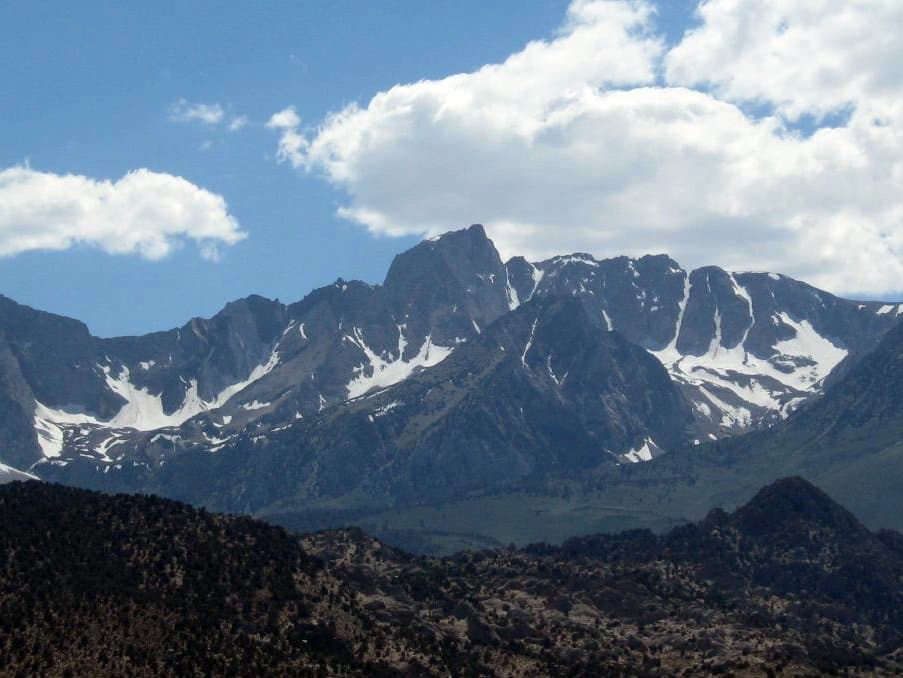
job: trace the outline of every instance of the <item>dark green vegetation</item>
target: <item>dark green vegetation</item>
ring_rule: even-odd
[[[100,494],[34,482],[9,484],[0,489],[0,664],[3,675],[369,675],[668,675],[704,673],[814,675],[855,669],[889,676],[899,672],[903,639],[903,536],[892,532],[872,533],[820,491],[800,479],[785,479],[763,490],[733,516],[716,510],[698,524],[680,527],[661,537],[645,531],[571,539],[559,547],[536,545],[520,551],[500,548],[442,559],[407,556],[353,529],[298,537],[250,519],[217,515],[153,497]]]

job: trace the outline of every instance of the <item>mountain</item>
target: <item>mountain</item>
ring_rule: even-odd
[[[898,675],[901,670],[903,539],[897,532],[872,533],[822,492],[801,479],[786,479],[764,489],[732,516],[716,510],[704,520],[660,536],[641,531],[577,538],[557,547],[538,544],[523,550],[501,549],[441,558],[411,557],[355,530],[322,532],[301,537],[250,519],[218,515],[152,496],[105,495],[44,483],[13,483],[0,487],[1,546],[7,557],[0,575],[0,621],[3,625],[0,662],[11,675],[448,675],[674,675],[681,671],[692,674],[803,675],[867,672],[873,675]]]
[[[420,245],[398,257],[382,287],[340,280],[289,306],[255,296],[231,303],[210,320],[195,319],[179,329],[138,337],[106,339],[92,338],[82,323],[0,300],[0,358],[2,395],[16,416],[4,422],[2,434],[15,442],[3,459],[24,467],[48,459],[61,464],[69,455],[87,453],[109,461],[107,450],[140,432],[171,431],[187,425],[181,435],[209,448],[217,446],[202,435],[208,429],[222,430],[217,439],[239,432],[266,416],[288,420],[312,415],[372,388],[396,383],[418,369],[435,364],[508,309],[503,264],[480,226]],[[445,282],[439,286],[430,276],[439,275]]]
[[[603,328],[618,330],[629,340],[649,350],[660,359],[693,405],[698,439],[719,438],[779,420],[820,391],[829,378],[839,376],[857,357],[868,352],[903,311],[903,305],[857,303],[844,300],[784,276],[771,273],[730,273],[716,267],[706,267],[687,273],[665,255],[601,260],[580,253],[530,265],[520,259],[508,262],[520,300],[543,294],[577,295]]]
[[[0,299],[0,399],[7,414],[0,421],[0,461],[47,479],[110,491],[150,491],[220,509],[253,512],[309,527],[345,524],[410,505],[433,505],[517,486],[561,489],[554,477],[580,478],[607,487],[630,476],[624,466],[676,454],[696,444],[706,456],[708,441],[776,425],[856,368],[897,320],[903,305],[851,302],[774,273],[729,273],[711,266],[687,273],[665,255],[597,260],[583,253],[532,263],[516,257],[504,263],[480,225],[428,240],[395,258],[382,285],[339,280],[290,305],[253,296],[231,303],[211,319],[194,319],[181,328],[137,337],[102,339],[91,336],[84,324]],[[687,517],[668,510],[658,514],[664,522]]]
[[[661,532],[675,525],[703,518],[712,507],[735,508],[748,500],[763,485],[789,475],[798,475],[818,484],[851,508],[870,529],[903,529],[903,500],[899,492],[903,471],[903,332],[903,321],[883,336],[877,347],[826,388],[825,393],[772,427],[719,441],[679,447],[644,463],[529,479],[516,486],[492,489],[424,507],[395,508],[355,517],[354,523],[396,542],[423,551],[445,551],[514,542],[520,544],[540,539],[558,543],[575,534],[647,527]]]
[[[768,472],[783,473],[790,471],[811,478],[854,509],[869,525],[895,527],[900,525],[903,503],[898,491],[903,469],[903,321],[886,333],[875,350],[868,354],[839,381],[827,389],[824,396],[808,405],[794,417],[770,430],[723,443],[715,454],[725,460],[748,460],[749,467],[757,469],[768,464]],[[754,482],[766,476],[759,471],[749,479]]]
[[[898,492],[903,472],[903,327],[902,321],[884,335],[876,348],[864,357],[839,380],[827,388],[824,396],[810,403],[788,419],[770,429],[675,454],[668,464],[643,470],[644,482],[665,483],[672,486],[669,511],[684,510],[689,494],[697,495],[698,506],[723,504],[734,505],[749,496],[756,486],[786,474],[799,474],[820,485],[851,508],[872,528],[902,528],[903,501]],[[701,509],[688,512],[691,516]]]
[[[280,304],[257,297],[231,303],[211,320],[194,319],[181,329],[151,334],[140,338],[100,339],[91,336],[83,323],[21,306],[0,296],[0,388],[11,418],[3,423],[2,436],[8,441],[4,460],[22,466],[59,457],[65,446],[64,431],[74,426],[110,430],[150,430],[178,424],[222,402],[269,370],[270,345],[282,330],[284,311]]]
[[[94,487],[158,492],[221,510],[256,513],[310,508],[327,502],[347,509],[446,500],[466,492],[554,471],[565,472],[615,465],[625,458],[619,451],[635,446],[650,455],[685,440],[681,431],[692,423],[688,407],[659,361],[615,332],[600,332],[591,322],[582,303],[572,298],[545,298],[526,303],[489,326],[474,340],[464,343],[438,366],[421,372],[397,384],[328,409],[318,417],[299,420],[294,425],[238,437],[211,456],[210,452],[186,450],[156,469],[155,447],[137,448],[132,465],[111,468]],[[94,459],[72,459],[66,467],[51,466],[44,477],[53,478],[55,469],[64,468],[66,477],[90,484],[95,476]]]

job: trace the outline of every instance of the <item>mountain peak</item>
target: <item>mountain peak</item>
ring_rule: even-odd
[[[493,259],[498,257],[493,243],[487,235],[482,224],[474,224],[469,227],[451,231],[426,239],[416,246],[414,250],[420,248],[450,252],[468,251],[480,256],[488,256]]]
[[[506,270],[497,251],[481,225],[476,224],[464,229],[450,232],[423,242],[395,257],[386,276],[384,288],[400,313],[413,317],[440,306],[463,312],[483,327],[516,306]]]
[[[386,276],[384,285],[388,288],[396,288],[408,281],[411,274],[421,276],[425,273],[449,273],[457,277],[463,277],[472,274],[496,274],[502,270],[502,262],[492,242],[487,236],[482,225],[474,224],[467,228],[448,232],[423,241],[417,245],[395,257]]]
[[[776,535],[806,526],[817,525],[841,533],[862,533],[866,530],[853,515],[810,482],[798,476],[794,476],[777,480],[761,489],[750,501],[735,512],[733,521],[744,533],[755,536]]]
[[[478,235],[488,239],[486,235],[485,229],[482,224],[476,223],[468,227],[465,231],[474,235]]]

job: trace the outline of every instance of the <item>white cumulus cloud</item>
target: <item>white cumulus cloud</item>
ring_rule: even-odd
[[[710,85],[719,97],[733,101],[762,102],[774,105],[781,114],[792,119],[807,114],[817,118],[850,107],[861,109],[900,100],[903,90],[903,71],[898,67],[903,59],[903,3],[893,0],[711,0],[698,8],[703,23],[668,54],[666,62],[668,82],[692,86]]]
[[[836,291],[878,294],[903,288],[903,103],[901,59],[903,4],[895,0],[710,0],[699,7],[701,24],[671,48],[654,31],[652,4],[638,0],[578,0],[572,3],[560,29],[552,38],[531,42],[501,63],[440,79],[401,84],[376,94],[368,103],[345,106],[306,132],[294,107],[273,115],[268,126],[280,133],[277,159],[325,178],[348,195],[340,214],[379,234],[431,234],[481,220],[505,255],[522,254],[535,258],[577,249],[603,256],[666,251],[688,267],[714,263],[738,270],[776,270]],[[806,135],[796,131],[799,119],[819,120],[842,111],[841,122]]]
[[[14,166],[0,170],[0,256],[9,256],[32,250],[62,250],[81,245],[95,247],[111,254],[138,254],[150,260],[162,258],[186,241],[194,241],[204,258],[217,259],[221,245],[232,245],[246,237],[221,196],[199,187],[180,177],[143,169],[132,171],[116,181],[100,180],[73,174],[62,175],[37,171],[28,167]]]

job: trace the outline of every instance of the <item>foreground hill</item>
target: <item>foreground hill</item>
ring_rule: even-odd
[[[903,537],[894,532],[872,533],[822,492],[798,478],[770,485],[733,516],[720,512],[658,538],[647,531],[573,539],[561,546],[469,553],[446,559],[416,558],[384,546],[359,531],[334,531],[299,537],[249,519],[217,515],[153,497],[104,495],[40,483],[13,483],[0,487],[0,554],[0,662],[6,675],[551,675],[718,673],[799,675],[854,669],[892,675],[902,670],[900,648],[903,641]]]

